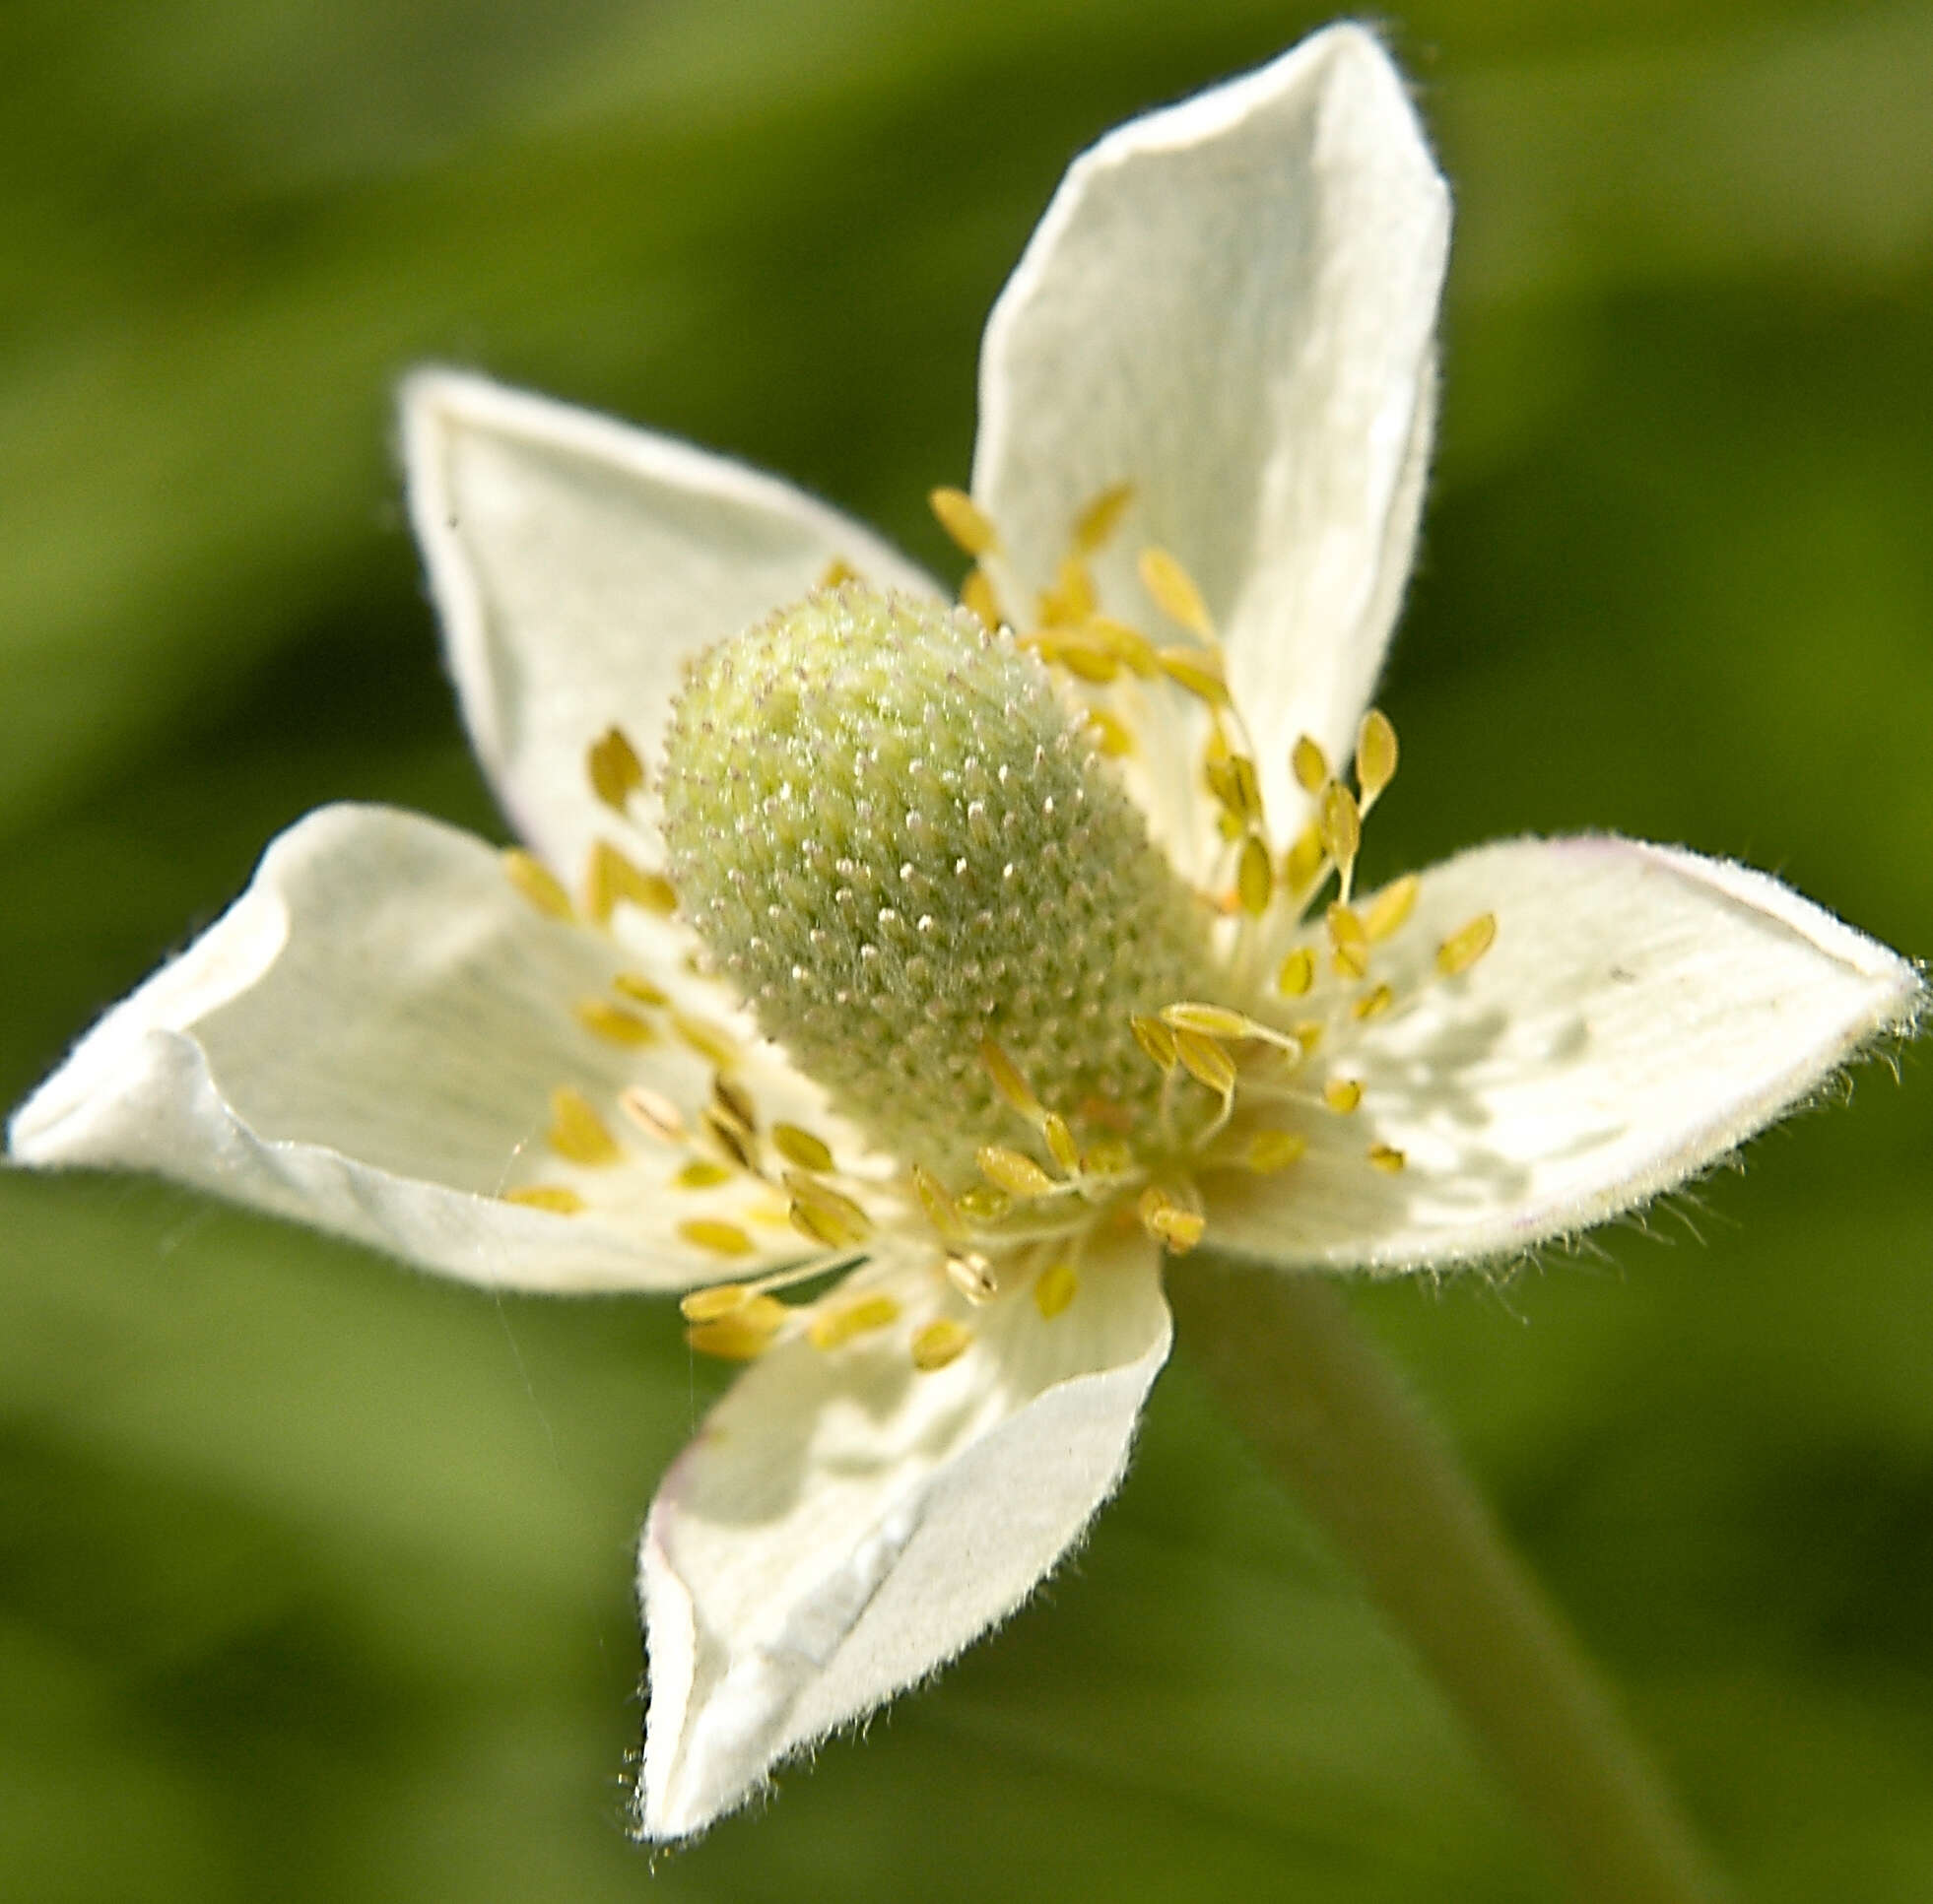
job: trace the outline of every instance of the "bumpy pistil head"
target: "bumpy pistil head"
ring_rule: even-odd
[[[998,1090],[983,1049],[997,1043],[1045,1105],[1094,1137],[1148,1125],[1159,1078],[1136,1045],[1130,1019],[1199,991],[1210,960],[1203,910],[1150,840],[1142,817],[1033,656],[966,613],[850,584],[815,596],[707,653],[698,662],[670,722],[662,804],[672,867],[689,919],[772,1037],[831,1091],[839,1108],[891,1151],[950,1173],[971,1173],[977,1147],[1017,1141],[1016,1111]]]

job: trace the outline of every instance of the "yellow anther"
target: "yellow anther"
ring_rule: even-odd
[[[1042,635],[1033,643],[1044,661],[1062,668],[1080,680],[1096,685],[1107,685],[1119,678],[1123,664],[1112,648],[1084,637],[1082,633],[1054,631]]]
[[[972,1223],[990,1224],[998,1222],[1011,1212],[1013,1200],[1009,1193],[988,1181],[967,1186],[956,1200],[959,1210]]]
[[[1311,822],[1300,833],[1285,855],[1283,870],[1284,883],[1292,894],[1300,896],[1314,888],[1328,861],[1319,823]]]
[[[631,797],[645,784],[645,769],[633,747],[622,730],[614,725],[589,747],[586,757],[587,776],[593,792],[602,803],[621,815],[625,813]]]
[[[1291,752],[1292,771],[1299,785],[1309,795],[1319,793],[1330,777],[1329,766],[1323,750],[1309,735],[1299,736]]]
[[[687,1343],[698,1351],[730,1360],[752,1360],[766,1350],[790,1313],[784,1304],[769,1296],[755,1295],[717,1318],[692,1325],[687,1331]]]
[[[1205,1086],[1226,1098],[1233,1092],[1236,1079],[1236,1069],[1233,1057],[1216,1039],[1196,1031],[1178,1030],[1173,1033],[1177,1059],[1185,1070]]]
[[[1004,625],[1007,620],[992,582],[984,569],[976,564],[968,570],[961,585],[959,600],[970,612],[990,630]]]
[[[1041,1121],[1041,1134],[1051,1155],[1064,1171],[1071,1174],[1079,1168],[1080,1156],[1078,1146],[1066,1121],[1056,1113],[1048,1112]]]
[[[1313,954],[1307,947],[1301,947],[1293,951],[1285,956],[1278,971],[1276,985],[1278,992],[1285,997],[1298,997],[1306,995],[1312,988],[1315,977],[1315,962]]]
[[[1258,917],[1267,911],[1273,894],[1273,866],[1267,846],[1259,835],[1250,832],[1244,840],[1237,866],[1236,890],[1242,910],[1252,917]]]
[[[604,1000],[592,997],[579,1000],[572,1013],[583,1027],[597,1037],[615,1044],[633,1047],[645,1045],[654,1041],[656,1034],[651,1024],[637,1014]]]
[[[594,923],[607,924],[621,902],[629,902],[659,917],[668,916],[676,909],[677,899],[674,886],[661,874],[640,869],[605,840],[593,843],[585,877],[585,910]]]
[[[799,1172],[787,1172],[784,1181],[793,1198],[787,1214],[793,1226],[809,1238],[832,1248],[846,1247],[864,1240],[872,1233],[872,1221],[859,1204],[814,1179]]]
[[[1264,1128],[1251,1134],[1244,1150],[1242,1159],[1248,1169],[1259,1174],[1270,1174],[1285,1168],[1301,1157],[1307,1149],[1307,1139],[1301,1133],[1273,1128]]]
[[[688,1322],[698,1323],[713,1321],[732,1313],[755,1298],[757,1291],[744,1283],[718,1283],[691,1291],[680,1299],[680,1312]]]
[[[595,1166],[616,1163],[624,1153],[587,1098],[572,1086],[562,1086],[553,1091],[551,1098],[552,1123],[546,1139],[551,1149],[573,1163]]]
[[[923,1326],[912,1338],[910,1353],[914,1367],[922,1372],[933,1372],[943,1368],[959,1358],[971,1344],[971,1331],[953,1319],[942,1319]]]
[[[1052,1320],[1068,1308],[1078,1292],[1079,1284],[1078,1275],[1072,1263],[1062,1260],[1053,1264],[1037,1276],[1033,1286],[1033,1297],[1037,1311],[1044,1320]]]
[[[978,1166],[989,1182],[1013,1196],[1025,1199],[1040,1197],[1054,1191],[1056,1181],[1036,1162],[1023,1152],[1001,1146],[983,1146],[975,1152]]]
[[[508,1189],[501,1194],[503,1202],[565,1215],[580,1213],[585,1207],[583,1196],[567,1186],[544,1184],[534,1184]]]
[[[1302,1055],[1306,1056],[1314,1050],[1323,1038],[1326,1028],[1321,1020],[1304,1020],[1292,1026],[1292,1034]]]
[[[699,1113],[699,1122],[705,1133],[736,1167],[748,1174],[759,1174],[753,1133],[738,1119],[714,1102],[702,1106]]]
[[[1317,821],[1322,846],[1327,857],[1346,873],[1355,860],[1361,841],[1361,815],[1355,798],[1345,786],[1333,780],[1325,784],[1320,796]]]
[[[693,1051],[720,1069],[730,1069],[739,1062],[740,1053],[736,1043],[726,1031],[703,1020],[682,1013],[675,1013],[671,1019],[672,1027],[680,1039]]]
[[[909,1172],[918,1198],[929,1221],[942,1238],[951,1241],[965,1234],[966,1226],[957,1203],[931,1171],[915,1162]]]
[[[687,1190],[711,1188],[731,1180],[734,1173],[725,1166],[709,1159],[698,1158],[684,1165],[671,1179],[676,1187]]]
[[[861,579],[859,571],[844,557],[833,557],[818,578],[817,589],[830,590],[849,582]]]
[[[1359,979],[1366,973],[1369,960],[1369,938],[1362,918],[1348,905],[1338,902],[1330,905],[1325,916],[1325,922],[1333,946],[1333,962],[1338,975]]]
[[[815,1317],[806,1330],[807,1339],[813,1346],[822,1350],[833,1350],[859,1336],[890,1326],[898,1320],[900,1313],[900,1305],[890,1296],[877,1294],[847,1303]]]
[[[1367,1154],[1369,1162],[1378,1169],[1390,1174],[1400,1172],[1406,1165],[1406,1153],[1401,1149],[1382,1143],[1370,1145]]]
[[[1105,1178],[1127,1174],[1133,1168],[1133,1153],[1129,1146],[1117,1139],[1102,1139],[1091,1146],[1083,1158],[1082,1166],[1084,1173],[1092,1177]]]
[[[666,1143],[682,1143],[687,1135],[683,1113],[672,1100],[644,1085],[633,1085],[623,1090],[619,1099],[620,1107],[631,1120],[652,1136]]]
[[[1357,780],[1364,810],[1371,806],[1394,777],[1398,763],[1398,745],[1394,727],[1381,711],[1372,708],[1364,716],[1359,730],[1355,759]]]
[[[770,1133],[772,1145],[785,1160],[805,1170],[825,1172],[833,1169],[834,1160],[830,1147],[810,1131],[789,1123],[777,1123]]]
[[[1135,752],[1135,739],[1126,724],[1108,710],[1090,707],[1085,712],[1085,721],[1097,751],[1104,757],[1124,759]]]
[[[1347,1115],[1355,1112],[1360,1105],[1363,1095],[1363,1084],[1354,1079],[1332,1078],[1323,1086],[1323,1100],[1329,1110],[1340,1115]]]
[[[1160,1016],[1161,1021],[1172,1030],[1197,1032],[1211,1038],[1237,1039],[1253,1035],[1262,1027],[1245,1015],[1225,1007],[1193,1001],[1181,1001],[1164,1008]]]
[[[940,487],[929,492],[929,504],[941,527],[964,553],[976,559],[997,551],[999,539],[994,523],[966,492],[956,488]]]
[[[1214,639],[1214,625],[1196,584],[1178,560],[1167,550],[1153,546],[1143,549],[1137,561],[1139,575],[1151,598],[1171,619],[1206,642]]]
[[[1455,976],[1469,970],[1488,951],[1496,939],[1497,923],[1495,914],[1487,912],[1472,919],[1441,943],[1435,956],[1436,969],[1444,976]]]
[[[1351,1006],[1352,1017],[1358,1020],[1366,1020],[1379,1016],[1388,1011],[1394,1001],[1394,995],[1390,986],[1385,983],[1380,983],[1354,1000]]]
[[[628,972],[619,972],[611,981],[613,989],[622,996],[635,1003],[659,1009],[669,1004],[668,995],[652,981],[640,975]]]
[[[1089,617],[1086,633],[1111,649],[1127,667],[1142,678],[1151,678],[1160,671],[1159,657],[1154,644],[1141,632],[1125,624],[1101,615]]]
[[[552,873],[535,857],[521,848],[508,848],[501,853],[501,865],[512,886],[536,909],[554,919],[568,921],[576,917],[567,893]]]
[[[1173,1254],[1183,1254],[1197,1246],[1205,1232],[1206,1222],[1201,1215],[1178,1204],[1166,1192],[1154,1185],[1143,1192],[1137,1206],[1137,1215],[1147,1233]]]
[[[1173,1034],[1160,1019],[1143,1015],[1133,1015],[1130,1019],[1130,1029],[1143,1053],[1156,1065],[1165,1072],[1172,1069],[1176,1061],[1176,1049]]]
[[[1067,557],[1057,567],[1055,585],[1040,596],[1039,619],[1050,626],[1072,627],[1084,623],[1094,612],[1097,599],[1094,583],[1085,563],[1077,557]]]
[[[1219,653],[1208,648],[1169,647],[1159,650],[1157,659],[1162,671],[1172,683],[1217,709],[1229,703],[1229,691]]]
[[[719,1109],[748,1135],[755,1134],[759,1126],[756,1102],[744,1087],[724,1076],[714,1076],[712,1083],[712,1099]]]
[[[950,1283],[970,1302],[980,1306],[991,1301],[999,1294],[999,1285],[991,1263],[987,1257],[977,1252],[949,1253],[944,1264],[944,1272]]]
[[[1042,1107],[1025,1077],[1002,1048],[991,1038],[981,1041],[979,1052],[982,1064],[997,1092],[1010,1107],[1031,1121],[1037,1122],[1042,1114]]]
[[[1366,930],[1370,943],[1382,943],[1394,935],[1408,919],[1414,908],[1420,889],[1420,878],[1411,873],[1396,880],[1376,893],[1367,905],[1365,915]]]
[[[1121,482],[1104,489],[1083,507],[1076,519],[1073,534],[1075,548],[1083,555],[1092,555],[1110,540],[1134,494],[1134,486],[1128,482]]]
[[[691,1218],[677,1225],[677,1235],[698,1248],[722,1256],[741,1256],[751,1254],[755,1247],[751,1238],[743,1229],[732,1223],[714,1218]]]

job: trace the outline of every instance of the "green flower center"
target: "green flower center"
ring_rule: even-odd
[[[1035,657],[967,613],[848,584],[809,599],[710,651],[697,663],[668,728],[662,809],[672,871],[688,919],[771,1037],[831,1092],[838,1108],[890,1151],[951,1174],[971,1170],[980,1146],[1013,1143],[1022,1127],[985,1055],[990,1042],[1083,1140],[1144,1127],[1163,1081],[1135,1041],[1131,1019],[1197,993],[1211,965],[1207,912],[1150,839],[1142,817]]]

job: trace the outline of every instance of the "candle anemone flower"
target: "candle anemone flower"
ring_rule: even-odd
[[[451,371],[421,372],[403,393],[410,503],[474,745],[524,844],[503,852],[430,819],[361,806],[324,809],[277,839],[234,908],[100,1023],[12,1122],[19,1161],[149,1168],[499,1290],[675,1292],[693,1348],[745,1366],[661,1484],[640,1543],[649,1694],[635,1828],[652,1840],[688,1837],[761,1789],[770,1767],[922,1678],[1025,1601],[1121,1479],[1141,1403],[1170,1347],[1164,1283],[1205,1248],[1300,1273],[1411,1271],[1512,1258],[1638,1206],[1719,1158],[1918,1010],[1913,968],[1758,872],[1614,837],[1506,840],[1366,891],[1356,878],[1365,826],[1398,769],[1395,730],[1368,704],[1410,564],[1431,439],[1448,199],[1400,80],[1373,36],[1345,25],[1242,78],[1113,131],[1071,168],[988,322],[971,486],[931,499],[969,565],[950,591],[855,523],[780,483],[696,449]]]

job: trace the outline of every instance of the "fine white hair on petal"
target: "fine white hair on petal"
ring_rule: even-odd
[[[993,311],[982,350],[974,493],[1001,525],[1009,566],[1036,587],[1051,576],[1079,508],[1111,484],[1132,483],[1135,502],[1097,567],[1103,603],[1163,623],[1134,574],[1137,550],[1164,545],[1190,572],[1225,636],[1234,695],[1258,744],[1264,796],[1279,832],[1293,831],[1304,800],[1288,773],[1288,747],[1301,731],[1341,755],[1374,683],[1410,564],[1433,418],[1434,329],[1447,249],[1450,203],[1399,76],[1372,34],[1348,25],[1318,33],[1267,67],[1113,131],[1074,164]],[[1183,863],[1198,848],[1171,812],[1154,813],[1157,829]]]
[[[465,718],[484,765],[516,827],[557,869],[572,876],[603,823],[584,776],[585,749],[617,721],[648,762],[687,660],[807,593],[839,560],[880,585],[932,595],[938,586],[872,532],[779,480],[664,436],[453,370],[416,372],[402,388],[403,446],[412,518],[424,555]]]
[[[1499,843],[1465,853],[1423,875],[1415,913],[1395,941],[1376,949],[1373,977],[1392,986],[1398,1007],[1336,1035],[1325,1067],[1364,1085],[1360,1112],[1314,1122],[1308,1154],[1266,1187],[1233,1187],[1212,1207],[1209,1235],[1222,1246],[1293,1266],[1403,1270],[1515,1255],[1618,1215],[1684,1182],[1807,1096],[1879,1036],[1911,1028],[1926,995],[1913,966],[1762,873],[1681,851],[1598,835]],[[1494,947],[1460,978],[1432,978],[1436,944],[1485,911],[1498,919]],[[1405,1167],[1391,1174],[1367,1166],[1370,1142],[1401,1149]]]
[[[665,1479],[644,1532],[639,1566],[649,1659],[649,1709],[636,1819],[641,1837],[688,1838],[758,1792],[771,1767],[923,1677],[1016,1609],[1069,1548],[1121,1478],[1142,1400],[1169,1350],[1170,1327],[1153,1247],[1142,1243],[1092,1257],[1072,1306],[1045,1322],[1025,1290],[969,1311],[928,1262],[886,1262],[856,1277],[841,1295],[893,1295],[902,1321],[828,1352],[798,1338],[770,1349],[730,1391]],[[906,1328],[946,1314],[974,1329],[973,1345],[950,1366],[921,1374],[908,1359]]]
[[[15,1160],[37,1167],[98,1166],[149,1170],[359,1240],[427,1268],[493,1286],[543,1291],[683,1288],[717,1278],[719,1261],[679,1238],[673,1217],[700,1213],[661,1194],[672,1160],[643,1155],[651,1183],[628,1184],[624,1167],[603,1172],[622,1223],[517,1207],[497,1196],[547,1123],[550,1092],[563,1083],[607,1097],[650,1065],[684,1065],[686,1086],[709,1076],[696,1058],[665,1046],[636,1054],[596,1039],[571,1017],[572,1002],[607,985],[623,954],[597,934],[541,916],[512,886],[494,848],[458,830],[398,810],[337,806],[312,814],[271,845],[248,890],[204,936],[111,1011],[11,1120],[8,1146]],[[778,1255],[796,1258],[796,1239],[780,1231]],[[799,1101],[823,1104],[823,1094],[800,1083]]]

